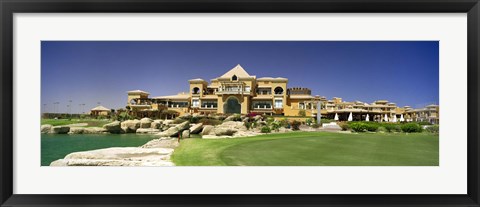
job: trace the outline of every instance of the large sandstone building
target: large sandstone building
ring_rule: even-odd
[[[200,78],[189,80],[189,92],[180,93],[176,95],[153,97],[149,97],[150,93],[140,90],[128,91],[128,105],[135,115],[142,117],[147,116],[154,116],[165,110],[175,110],[181,115],[187,113],[214,114],[231,114],[235,113],[244,114],[252,113],[274,115],[315,117],[317,113],[317,103],[320,102],[322,117],[341,120],[347,120],[350,115],[355,120],[365,120],[368,116],[370,121],[427,121],[433,123],[438,123],[439,117],[439,107],[435,105],[430,105],[422,109],[413,109],[407,106],[401,108],[385,100],[380,100],[370,104],[358,101],[352,102],[345,102],[340,98],[335,97],[331,100],[318,96],[311,96],[311,89],[295,87],[288,88],[288,79],[280,77],[257,77],[248,73],[245,69],[238,65],[221,76],[213,79],[209,82]]]

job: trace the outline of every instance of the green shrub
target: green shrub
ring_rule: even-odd
[[[315,123],[310,126],[313,128],[318,128],[322,125]]]
[[[337,124],[341,127],[342,131],[346,131],[350,129],[350,127],[348,123],[346,122],[340,122]]]
[[[272,117],[268,117],[266,120],[267,124],[270,124],[274,122],[276,120]]]
[[[401,130],[400,125],[391,123],[386,123],[382,125],[386,130],[388,132],[400,132]]]
[[[290,127],[289,122],[287,118],[285,118],[279,121],[282,127],[289,128]]]
[[[186,120],[181,118],[175,118],[173,122],[175,124],[179,124],[184,122],[188,120]]]
[[[415,123],[409,123],[401,125],[401,130],[404,132],[409,133],[422,132],[423,130],[421,126],[419,124]]]
[[[258,124],[257,122],[252,122],[251,125],[252,130],[253,128],[257,128]]]
[[[261,132],[264,133],[270,133],[271,131],[271,130],[268,126],[264,126],[261,128]]]
[[[280,127],[281,127],[281,123],[279,121],[275,121],[270,123],[271,129],[276,131],[277,132],[278,132]]]
[[[438,134],[439,132],[439,125],[432,125],[427,127],[426,126],[425,130],[430,133]]]
[[[425,125],[433,125],[429,122],[425,121],[420,121],[422,122],[417,122],[418,124],[422,126]]]
[[[387,132],[386,128],[382,126],[379,126],[377,130],[377,132]]]
[[[252,124],[253,123],[248,122],[244,122],[244,125],[247,129],[248,130],[251,128]]]
[[[363,132],[367,130],[367,124],[360,122],[353,122],[349,124],[349,127],[353,130],[351,131],[358,132]]]
[[[192,116],[189,121],[191,122],[189,123],[198,123],[200,119],[198,118],[200,117],[196,117]]]
[[[306,116],[306,111],[302,109],[303,110],[299,110],[298,115],[298,116],[302,116],[302,117]]]
[[[240,114],[234,114],[232,120],[233,121],[242,121],[241,116]]]
[[[312,118],[307,118],[306,120],[306,124],[310,126],[314,121],[313,122]]]
[[[322,124],[327,123],[335,122],[335,120],[331,119],[323,119],[322,117],[321,122]]]
[[[372,132],[376,132],[379,127],[379,124],[374,122],[363,122],[366,126],[366,130]]]
[[[299,121],[295,120],[293,121],[292,121],[290,125],[291,125],[293,131],[294,130],[299,130],[299,128],[301,124]]]

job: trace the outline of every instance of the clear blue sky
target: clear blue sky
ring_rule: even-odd
[[[126,91],[138,89],[148,91],[154,96],[169,95],[188,90],[188,79],[201,78],[208,81],[221,75],[238,64],[242,65],[247,72],[258,77],[284,77],[289,79],[288,87],[309,87],[312,91],[312,95],[320,95],[328,98],[341,97],[346,101],[360,100],[369,103],[379,99],[386,99],[401,106],[407,105],[418,107],[432,103],[438,103],[439,91],[439,45],[437,41],[316,41],[176,41],[43,41],[41,49],[41,93],[42,110],[53,113],[53,102],[59,102],[58,112],[66,112],[68,101],[72,100],[72,112],[81,112],[80,104],[85,104],[84,111],[91,109],[99,103],[108,108],[124,108],[127,101]]]

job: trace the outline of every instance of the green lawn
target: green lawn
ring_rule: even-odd
[[[358,134],[349,134],[322,132],[293,132],[284,134],[271,134],[254,137],[229,139],[188,139],[182,140],[181,145],[174,152],[172,159],[176,165],[181,166],[297,166],[439,166],[439,140],[437,135],[423,133],[415,134],[362,133]]]
[[[41,123],[42,125],[47,124],[53,125],[54,126],[65,125],[81,123],[86,123],[89,125],[86,127],[101,127],[106,124],[111,122],[113,121],[106,120],[86,119],[70,119],[72,120],[64,119],[41,119]]]

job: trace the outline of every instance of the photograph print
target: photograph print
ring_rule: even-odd
[[[42,41],[41,46],[41,166],[148,166],[157,167],[180,166],[439,166],[440,109],[439,102],[439,41]]]

